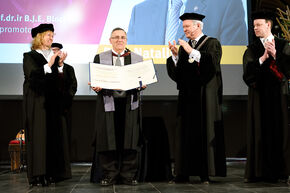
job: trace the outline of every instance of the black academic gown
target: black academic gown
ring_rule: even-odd
[[[98,153],[101,152],[111,151],[115,151],[119,149],[132,150],[137,150],[139,158],[140,156],[140,147],[143,141],[140,122],[141,122],[140,101],[139,102],[139,106],[136,110],[131,110],[131,94],[133,94],[135,99],[133,100],[139,100],[140,96],[140,90],[134,89],[127,91],[125,113],[123,118],[125,121],[124,133],[115,133],[115,111],[105,112],[104,105],[104,101],[103,96],[109,95],[110,97],[113,93],[113,90],[103,89],[97,94],[96,107],[95,126],[95,130],[93,134],[93,145],[94,149],[93,162],[91,173],[91,182],[98,182],[102,176],[102,172],[99,165],[98,158]],[[118,147],[118,142],[116,139],[116,135],[121,135],[123,136],[123,147]],[[127,65],[131,64],[131,55],[129,55],[124,57],[124,64]],[[94,63],[100,63],[100,56],[96,55],[94,59]],[[141,179],[144,178],[143,174],[138,173],[138,176],[142,175]],[[144,169],[139,167],[139,172]],[[115,103],[119,101],[115,101]],[[120,136],[118,137],[120,140]]]
[[[24,76],[23,94],[24,126],[26,132],[27,162],[27,171],[29,183],[33,181],[33,177],[42,176],[52,177],[57,181],[69,178],[71,178],[71,173],[69,153],[69,147],[67,135],[66,124],[64,116],[63,95],[64,91],[60,85],[64,85],[63,81],[65,82],[67,78],[60,77],[57,69],[58,57],[52,68],[52,73],[45,74],[43,67],[47,62],[43,56],[34,50],[24,54],[23,64]]]
[[[60,85],[64,87],[63,88],[62,91],[64,92],[62,93],[63,97],[62,97],[64,105],[64,109],[65,111],[69,111],[72,105],[72,101],[75,94],[77,90],[77,80],[75,74],[74,69],[71,65],[64,63],[63,72],[63,85]]]
[[[269,68],[270,63],[273,58],[269,57],[261,66],[259,63],[259,59],[263,54],[265,50],[260,40],[255,41],[253,44],[249,45],[244,54],[243,61],[244,71],[243,78],[248,87],[248,103],[247,126],[247,160],[245,176],[248,180],[275,180],[286,177],[290,174],[290,135],[288,123],[287,95],[288,85],[288,80],[290,77],[290,47],[287,41],[281,39],[275,38],[276,56],[276,64],[279,70],[283,74],[284,78],[281,82]]]
[[[96,148],[97,152],[105,151],[116,150],[115,130],[114,119],[114,111],[109,112],[105,112],[103,96],[108,95],[113,95],[113,90],[103,89],[98,93],[96,103],[97,103],[96,112],[95,131],[93,137],[93,143]],[[139,92],[136,88],[132,90],[126,91],[127,93],[125,122],[124,145],[124,149],[137,149],[138,147],[140,129],[139,124],[140,120],[139,113],[139,108],[135,109],[136,110],[131,110],[131,93],[133,93],[136,101],[139,96]],[[124,58],[125,65],[131,64],[131,59],[130,54]],[[94,63],[99,63],[99,56],[97,55],[94,60]]]
[[[69,140],[69,144],[71,143],[71,139],[72,121],[72,113],[71,109],[73,98],[77,90],[77,80],[75,75],[74,68],[68,64],[64,63],[63,72],[63,80],[61,86],[62,87],[63,87],[62,91],[63,91],[61,99],[62,101],[64,112],[64,116],[67,126],[67,135]]]
[[[210,37],[200,49],[201,57],[199,65],[196,61],[190,64],[188,60],[189,56],[181,46],[179,49],[177,66],[176,67],[171,57],[167,59],[167,69],[169,77],[176,82],[179,91],[178,98],[178,125],[176,129],[175,153],[174,157],[176,166],[175,169],[177,175],[188,176],[199,176],[203,177],[212,176],[226,176],[224,141],[224,135],[221,109],[222,95],[222,81],[220,63],[222,53],[221,46],[218,40]],[[203,36],[197,43],[196,48],[207,37]]]

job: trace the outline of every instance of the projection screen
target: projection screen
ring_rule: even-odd
[[[64,44],[63,50],[67,52],[68,56],[65,62],[74,67],[78,82],[78,88],[77,95],[82,96],[96,95],[88,86],[89,76],[89,64],[97,53],[110,49],[109,37],[113,28],[120,27],[127,31],[128,46],[130,50],[142,55],[145,59],[153,59],[156,72],[158,78],[158,82],[149,86],[144,92],[144,96],[177,96],[176,83],[169,79],[166,70],[166,59],[171,55],[164,37],[166,30],[168,11],[171,7],[171,0],[65,0],[61,1],[55,0],[11,0],[0,2],[0,96],[22,96],[23,72],[22,65],[23,53],[30,51],[31,35],[31,29],[41,23],[53,23],[55,30],[54,41]],[[208,35],[219,39],[223,46],[222,70],[224,89],[224,95],[247,95],[247,88],[242,79],[242,56],[248,42],[247,0],[182,0],[183,4],[180,10],[180,14],[187,12],[197,12],[205,15],[203,32]],[[182,24],[180,20],[177,31],[176,39],[186,39],[183,34]]]

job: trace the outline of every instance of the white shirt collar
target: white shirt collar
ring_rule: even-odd
[[[198,37],[193,40],[196,40],[197,43],[203,35],[204,37],[204,34],[202,32]]]
[[[274,37],[273,34],[271,34],[266,38],[260,38],[261,41],[264,46],[265,42],[269,41],[273,41]]]
[[[119,54],[121,55],[123,55],[125,52],[125,50],[124,50]],[[118,55],[117,51],[116,53],[112,48],[112,52],[117,55]]]
[[[47,50],[47,53],[49,54],[45,54],[45,51],[40,49],[37,49],[36,51],[44,56],[44,57],[47,61],[48,62],[49,62],[51,58],[54,54],[52,50],[51,49]]]

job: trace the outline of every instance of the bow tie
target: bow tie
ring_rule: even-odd
[[[130,51],[129,51],[127,52],[126,52],[123,54],[118,57],[123,57],[124,57],[129,55],[130,53]],[[117,57],[119,56],[113,52],[112,51],[112,55]]]

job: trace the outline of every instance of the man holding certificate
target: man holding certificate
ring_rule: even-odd
[[[97,93],[96,110],[96,124],[93,138],[95,147],[91,181],[95,182],[98,181],[97,177],[99,174],[97,170],[100,169],[102,174],[100,182],[101,185],[106,186],[114,184],[117,182],[130,185],[137,185],[138,183],[136,177],[138,165],[138,160],[137,151],[139,143],[140,129],[139,98],[140,94],[140,90],[145,89],[145,85],[140,84],[139,88],[124,91],[118,90],[106,89],[93,85],[90,87]],[[102,64],[106,64],[109,66],[123,66],[136,63],[143,61],[143,57],[132,52],[125,48],[127,41],[127,36],[125,31],[120,28],[114,28],[111,34],[110,41],[112,45],[112,50],[103,52],[95,56],[94,63]]]

